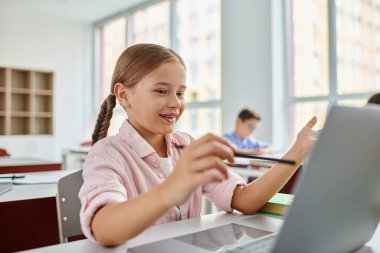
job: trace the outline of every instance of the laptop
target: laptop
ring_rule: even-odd
[[[361,247],[371,238],[379,223],[380,203],[380,108],[374,107],[359,108],[340,106],[333,106],[329,113],[325,125],[309,158],[304,165],[304,170],[296,186],[294,200],[278,233],[254,226],[266,217],[259,215],[251,216],[236,223],[226,225],[187,235],[148,244],[129,249],[128,252],[179,252],[217,252],[263,252],[288,253],[306,252],[310,253],[331,252],[351,252]]]

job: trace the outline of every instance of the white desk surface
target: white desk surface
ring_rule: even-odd
[[[261,168],[257,169],[249,168],[245,168],[229,167],[229,170],[236,173],[237,174],[244,178],[249,177],[259,177],[265,173],[265,172],[269,170],[269,168]]]
[[[53,164],[57,164],[61,162],[43,160],[43,159],[32,158],[24,157],[0,157],[0,167],[18,166],[29,165],[38,165]]]
[[[127,249],[133,247],[153,242],[200,231],[211,228],[228,224],[249,217],[238,213],[229,214],[222,212],[206,215],[196,218],[169,223],[150,227],[142,233],[121,246],[110,248],[101,247],[99,245],[88,240],[83,240],[62,244],[30,250],[26,252],[37,252],[44,253],[48,252],[61,253],[71,252],[69,253],[84,252],[108,252],[117,253],[121,252],[125,253]],[[380,253],[380,225],[379,225],[373,237],[366,245],[366,246],[355,252],[359,253]],[[272,229],[280,224],[279,218],[270,218],[266,215],[264,220],[261,219],[257,221],[258,228],[271,227]]]
[[[57,183],[50,183],[48,184],[28,184],[12,185],[12,189],[0,195],[0,203],[3,202],[25,200],[43,198],[51,197],[55,197],[57,190]],[[58,178],[68,175],[77,171],[78,170],[61,170],[59,171],[33,172],[31,173],[18,173],[24,175],[29,175],[54,176]],[[2,174],[3,176],[8,174]],[[16,175],[16,173],[11,173]]]
[[[73,147],[65,147],[61,150],[65,153],[77,153],[86,154],[90,151],[91,147],[92,146],[83,146],[85,147],[80,146],[77,146]]]

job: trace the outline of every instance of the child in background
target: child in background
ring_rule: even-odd
[[[373,95],[368,99],[368,104],[375,104],[379,105],[380,103],[380,93],[377,93]]]
[[[83,174],[84,183],[79,194],[82,206],[80,214],[82,229],[87,237],[105,246],[120,245],[152,225],[200,216],[202,194],[226,212],[230,212],[234,209],[246,214],[253,214],[261,207],[281,188],[297,169],[309,152],[314,142],[316,132],[311,129],[316,124],[316,118],[311,119],[298,135],[296,142],[283,158],[297,161],[295,166],[278,164],[260,178],[247,185],[242,178],[228,170],[223,160],[233,161],[234,149],[226,140],[211,134],[195,141],[190,135],[173,130],[184,109],[185,105],[184,95],[186,90],[185,66],[181,57],[171,50],[161,46],[152,44],[139,44],[127,48],[118,59],[112,80],[111,92],[102,105],[93,135],[93,146],[86,159]],[[117,135],[106,137],[116,100],[126,110],[127,116]],[[185,145],[184,150],[178,146]]]
[[[224,134],[223,137],[228,140],[239,149],[241,153],[256,155],[259,155],[273,153],[274,151],[268,143],[256,139],[251,135],[258,126],[261,120],[260,116],[252,110],[246,108],[241,110],[237,117],[235,130],[233,132]]]

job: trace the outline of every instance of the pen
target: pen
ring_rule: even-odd
[[[285,164],[294,165],[297,163],[293,160],[281,159],[269,157],[259,156],[244,154],[240,153],[235,151],[234,154],[235,157],[246,158],[260,160],[265,160],[272,161]],[[186,147],[185,145],[179,144],[174,144],[175,147],[178,148],[182,149]]]
[[[10,176],[0,176],[0,179],[12,179],[12,180],[16,179],[25,178],[25,175],[14,175]]]

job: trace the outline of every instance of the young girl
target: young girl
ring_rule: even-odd
[[[312,129],[316,122],[316,118],[311,119],[298,135],[296,142],[283,158],[297,161],[295,166],[276,164],[266,174],[247,185],[241,177],[229,171],[223,160],[233,161],[234,149],[226,140],[211,134],[195,141],[191,136],[174,130],[175,124],[183,113],[185,105],[184,96],[186,89],[185,66],[181,57],[171,50],[154,44],[139,44],[130,47],[123,52],[117,62],[112,81],[111,92],[102,105],[93,135],[93,147],[87,157],[83,173],[84,183],[79,194],[82,205],[80,214],[83,233],[89,238],[105,246],[118,245],[135,236],[151,225],[200,216],[202,194],[226,212],[230,212],[234,209],[246,214],[253,214],[269,200],[287,181],[297,169],[310,150],[316,133]],[[127,111],[128,119],[124,121],[117,135],[105,138],[116,101]],[[179,145],[186,146],[183,150]]]

